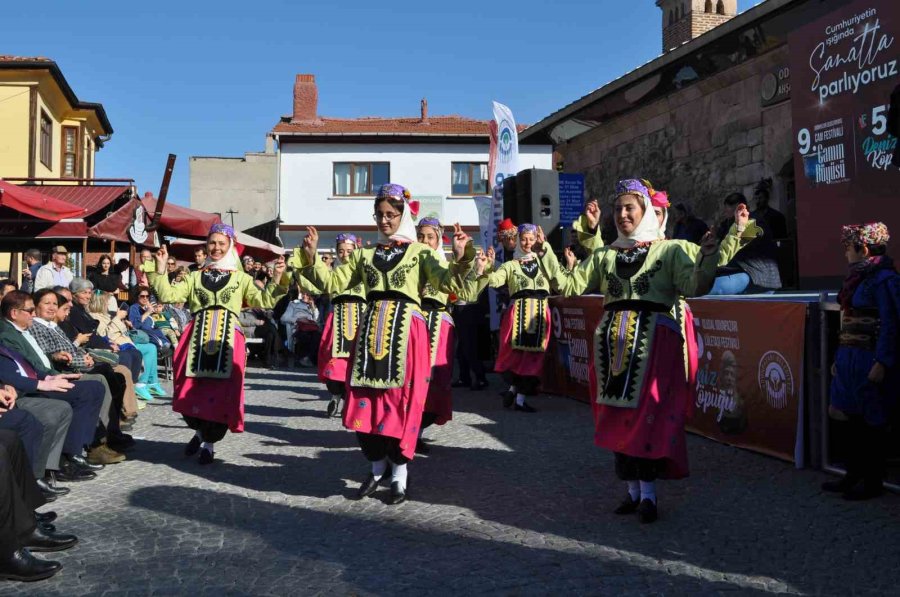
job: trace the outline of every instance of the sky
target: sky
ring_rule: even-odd
[[[178,155],[168,199],[183,205],[189,205],[189,156],[237,156],[264,149],[265,137],[283,115],[291,114],[294,76],[300,72],[316,75],[320,117],[418,116],[420,99],[427,97],[430,115],[461,115],[490,120],[492,99],[510,106],[518,123],[534,123],[604,84],[657,57],[661,50],[661,12],[653,0],[458,0],[454,2],[368,1],[319,2],[260,0],[249,2],[190,0],[143,3],[100,0],[82,2],[47,0],[4,10],[0,54],[47,57],[55,60],[80,100],[103,104],[115,132],[97,156],[96,177],[134,178],[139,191],[158,193],[168,153]],[[741,11],[759,2],[742,0],[738,7]]]

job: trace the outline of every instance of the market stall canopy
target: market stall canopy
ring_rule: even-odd
[[[242,257],[248,255],[263,262],[273,260],[278,257],[285,254],[285,250],[281,247],[261,240],[242,232],[236,232],[236,241],[239,246],[239,251]],[[205,246],[205,240],[178,239],[171,244],[171,254],[183,260],[193,262],[193,253],[196,248]]]
[[[85,208],[54,197],[41,191],[34,190],[12,184],[0,179],[0,207],[5,207],[20,213],[47,221],[58,222],[62,220],[82,218],[88,213]]]
[[[171,236],[185,238],[205,239],[212,225],[221,222],[220,215],[193,209],[166,202],[164,206],[158,229],[159,233],[163,236]],[[148,191],[143,197],[142,202],[147,212],[147,221],[150,222],[156,210],[157,199]]]
[[[142,202],[136,198],[131,198],[128,202],[104,219],[87,229],[88,236],[106,240],[127,243],[134,243],[146,246],[158,246],[156,233],[147,231],[146,226],[149,222],[149,217]]]

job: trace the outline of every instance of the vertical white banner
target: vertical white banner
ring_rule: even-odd
[[[493,189],[501,187],[504,179],[511,176],[515,176],[518,171],[518,133],[515,121],[511,111],[506,105],[493,101],[493,114],[494,118],[491,128],[489,167],[489,175]]]

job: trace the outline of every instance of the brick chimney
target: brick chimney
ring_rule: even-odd
[[[296,74],[294,89],[293,110],[292,121],[311,121],[317,119],[317,104],[318,98],[317,87],[315,81],[315,76],[311,74]]]
[[[663,52],[668,52],[726,22],[737,15],[737,0],[656,0],[656,5],[662,10]]]
[[[421,101],[421,122],[428,122],[428,106],[427,99],[423,98]]]

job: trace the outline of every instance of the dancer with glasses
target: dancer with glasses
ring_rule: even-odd
[[[430,247],[417,242],[413,217],[418,213],[418,205],[403,186],[389,183],[381,187],[375,200],[375,220],[381,237],[377,246],[354,251],[347,261],[331,271],[317,258],[318,234],[315,228],[309,227],[302,251],[294,251],[301,273],[327,293],[336,294],[362,283],[366,294],[367,306],[350,359],[347,377],[347,400],[343,412],[343,425],[355,433],[364,455],[371,464],[371,471],[357,492],[358,499],[373,495],[387,470],[388,461],[392,462],[390,504],[399,504],[407,498],[407,463],[413,460],[427,394],[430,368],[429,339],[420,299],[426,284],[441,292],[459,292],[465,275],[471,268],[474,252],[468,236],[456,224],[453,242],[455,261],[448,266],[437,259]]]
[[[180,342],[174,354],[173,410],[181,414],[195,433],[184,451],[189,456],[199,453],[200,465],[214,462],[214,444],[222,439],[228,430],[238,434],[244,430],[244,375],[246,360],[245,337],[239,323],[239,316],[243,303],[254,307],[271,308],[286,289],[273,283],[261,290],[251,276],[243,272],[236,247],[234,228],[224,224],[216,224],[211,227],[207,240],[207,259],[201,269],[190,273],[182,283],[171,286],[166,271],[168,254],[165,245],[157,251],[155,266],[152,261],[143,265],[160,303],[186,303],[194,315],[183,334],[190,340]],[[283,262],[276,267],[276,279],[281,280],[285,267]]]

